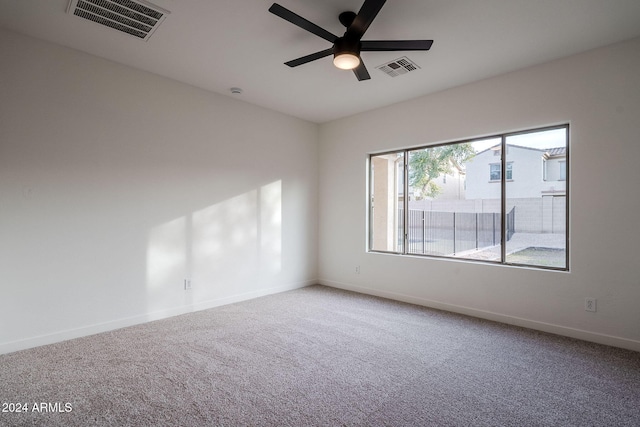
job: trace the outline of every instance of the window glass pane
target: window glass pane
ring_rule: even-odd
[[[517,171],[517,180],[510,181],[507,171],[506,196],[506,262],[514,264],[566,268],[566,221],[566,192],[567,128],[561,128],[508,136],[506,142],[508,148],[507,164],[513,164]]]
[[[398,152],[389,154],[370,156],[370,163],[371,172],[370,185],[370,249],[375,251],[398,252],[403,252],[403,210],[404,184],[403,180],[404,172],[404,152]]]
[[[501,141],[492,139],[480,141],[457,143],[408,151],[408,207],[407,224],[408,242],[407,253],[500,261],[500,184],[488,183],[486,173],[490,162],[496,162],[493,147]],[[469,179],[468,175],[470,168],[474,179],[480,178],[487,188],[482,189]],[[485,160],[476,161],[479,155]],[[441,178],[447,176],[446,182]]]
[[[494,164],[490,164],[490,180],[493,181],[497,181],[501,179],[501,165],[500,163],[496,163]]]

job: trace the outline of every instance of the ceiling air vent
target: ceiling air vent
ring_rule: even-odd
[[[389,76],[394,77],[405,74],[409,72],[414,71],[421,68],[419,66],[405,56],[397,59],[379,66],[375,68],[380,70]]]
[[[123,0],[70,0],[68,9],[68,13],[81,17],[130,35],[137,37],[146,41],[163,21],[169,12],[159,7],[143,1]]]

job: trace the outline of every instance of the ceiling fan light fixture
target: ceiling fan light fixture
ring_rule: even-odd
[[[361,62],[359,54],[360,50],[360,44],[359,40],[354,40],[344,37],[337,39],[334,45],[334,58],[333,63],[337,68],[345,70],[351,70],[357,68]]]
[[[342,52],[344,53],[339,53],[334,56],[333,62],[336,67],[340,69],[347,70],[351,70],[359,66],[360,62],[360,58],[356,54],[349,52]]]

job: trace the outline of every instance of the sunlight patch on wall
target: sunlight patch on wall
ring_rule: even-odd
[[[260,259],[262,268],[269,273],[277,273],[281,271],[282,267],[282,185],[281,181],[277,181],[261,187],[260,192]]]
[[[256,246],[258,231],[257,221],[258,215],[257,190],[253,190],[193,213],[192,233],[193,237],[193,265],[194,283],[201,283],[206,289],[198,288],[198,292],[205,292],[207,297],[214,297],[221,293],[219,288],[232,286],[236,288],[240,287],[254,276],[257,255]]]
[[[151,310],[160,309],[171,303],[172,297],[167,291],[182,283],[187,261],[187,250],[186,217],[182,217],[166,223],[153,229],[150,234],[147,249],[147,305]]]
[[[282,181],[276,181],[271,183],[191,213],[153,228],[150,233],[147,252],[147,274],[148,310],[159,310],[186,305],[250,291],[261,285],[270,286],[282,269]],[[186,292],[183,287],[185,279],[191,279],[192,289]]]

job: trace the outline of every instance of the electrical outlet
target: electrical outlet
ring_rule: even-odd
[[[355,269],[355,274],[360,274],[360,266],[356,266]]]
[[[585,310],[588,311],[592,312],[596,312],[596,304],[597,300],[594,298],[585,298]]]
[[[192,289],[192,286],[191,279],[184,279],[184,290],[187,291]]]

